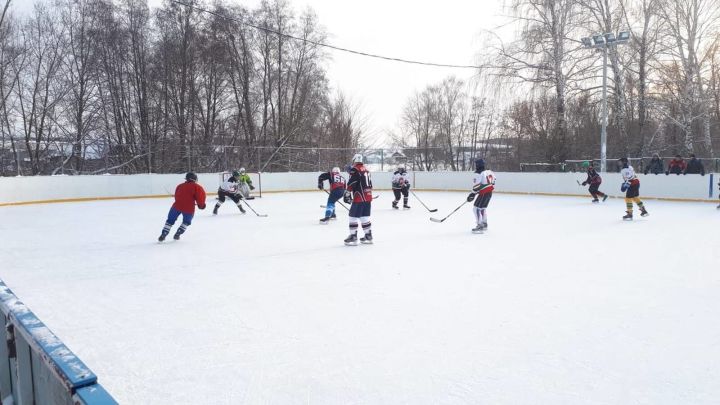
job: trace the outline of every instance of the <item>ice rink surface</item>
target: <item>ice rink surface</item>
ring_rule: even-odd
[[[489,208],[489,231],[481,235],[470,234],[474,223],[470,203],[441,225],[428,220],[431,215],[411,196],[409,211],[392,211],[390,192],[382,192],[373,205],[374,244],[347,248],[342,242],[348,232],[346,211],[338,207],[338,220],[326,226],[319,225],[325,193],[268,194],[250,203],[268,218],[239,214],[233,203],[226,203],[215,218],[209,209],[200,211],[181,241],[156,242],[172,199],[150,199],[0,207],[0,278],[99,376],[99,381],[121,404],[717,404],[720,395],[720,214],[712,204],[645,201],[651,216],[623,223],[624,203],[616,198],[594,206],[589,198],[494,195]],[[442,217],[464,201],[466,193],[417,193]]]

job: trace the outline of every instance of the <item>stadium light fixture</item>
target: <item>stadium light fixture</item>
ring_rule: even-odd
[[[616,34],[614,33],[608,33],[592,35],[591,37],[585,37],[581,38],[582,44],[587,48],[595,48],[603,51],[603,64],[602,109],[601,143],[600,172],[606,172],[607,164],[607,159],[606,155],[607,147],[607,123],[608,119],[607,98],[607,49],[628,42],[630,38],[630,31],[621,31]]]

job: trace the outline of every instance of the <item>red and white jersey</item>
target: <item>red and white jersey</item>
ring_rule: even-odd
[[[344,189],[346,188],[346,181],[344,177],[339,173],[334,173],[330,172],[329,183],[330,181],[330,187],[331,191],[332,191],[339,188]]]
[[[491,192],[494,190],[495,180],[495,176],[493,171],[489,170],[485,170],[480,173],[475,173],[473,181],[473,191],[480,194],[486,194]]]
[[[373,198],[372,191],[372,182],[370,178],[370,174],[362,163],[356,163],[350,170],[350,177],[347,186],[347,191],[351,192],[353,196],[353,203],[367,202],[371,202]]]
[[[625,182],[628,182],[634,184],[639,184],[639,180],[636,175],[632,166],[628,166],[623,168],[622,167],[621,173],[622,177]]]

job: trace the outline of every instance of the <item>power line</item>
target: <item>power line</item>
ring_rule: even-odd
[[[482,66],[468,65],[460,65],[436,63],[411,60],[400,58],[390,57],[349,49],[307,39],[279,32],[269,28],[259,26],[227,16],[199,7],[176,0],[170,0],[171,2],[225,19],[237,22],[237,23],[248,26],[255,29],[264,31],[287,38],[312,44],[318,46],[362,56],[397,62],[427,66],[453,68],[466,69],[482,69]]]

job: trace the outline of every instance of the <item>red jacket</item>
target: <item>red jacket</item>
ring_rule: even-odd
[[[682,159],[672,159],[668,167],[668,171],[672,173],[675,171],[673,170],[681,172],[685,171],[687,166],[686,162]]]
[[[175,191],[175,200],[173,207],[179,211],[185,213],[194,214],[196,202],[199,209],[204,209],[206,205],[206,193],[202,186],[192,181],[186,181],[186,182],[178,185]]]

